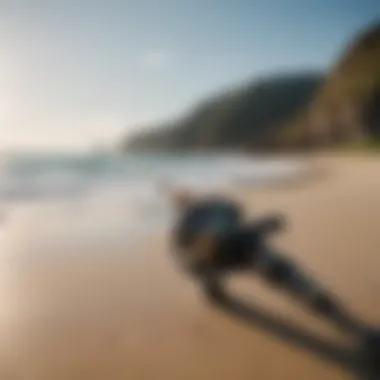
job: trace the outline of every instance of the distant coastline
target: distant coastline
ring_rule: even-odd
[[[191,111],[178,120],[157,125],[122,139],[117,143],[117,150],[122,153],[129,151],[141,152],[156,151],[168,152],[193,150],[197,151],[218,150],[231,150],[247,152],[283,152],[308,151],[355,145],[370,146],[368,142],[380,140],[380,19],[373,24],[359,31],[348,43],[342,55],[328,74],[312,71],[279,73],[270,77],[258,79],[224,93],[201,102]]]

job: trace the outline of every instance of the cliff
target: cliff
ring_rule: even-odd
[[[244,86],[209,99],[202,101],[179,120],[153,128],[147,129],[121,141],[120,146],[122,150],[218,149],[242,149],[249,150],[272,149],[288,149],[328,146],[366,138],[376,139],[380,137],[380,21],[359,32],[346,47],[330,72],[326,74],[311,72],[285,73],[252,81]]]

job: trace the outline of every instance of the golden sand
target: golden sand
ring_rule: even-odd
[[[195,286],[178,272],[167,254],[165,237],[160,236],[153,239],[137,252],[111,251],[104,255],[84,253],[75,257],[50,259],[42,255],[31,260],[22,256],[9,259],[4,265],[8,265],[11,276],[3,279],[1,296],[7,311],[1,320],[0,353],[0,378],[6,380],[160,380],[182,380],[323,379],[330,380],[351,378],[349,373],[332,363],[326,362],[305,349],[292,345],[261,327],[245,323],[242,319],[213,308],[200,298]],[[247,204],[252,213],[283,212],[289,219],[288,230],[277,243],[329,286],[365,320],[380,324],[380,206],[380,159],[375,157],[323,158],[319,163],[328,168],[329,175],[319,180],[297,186],[266,190],[245,189],[235,194]],[[307,327],[340,341],[329,329],[286,300],[262,288],[256,280],[232,279],[229,287],[241,296],[273,310],[274,314],[296,322],[298,327]]]

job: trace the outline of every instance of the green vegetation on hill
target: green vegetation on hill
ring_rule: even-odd
[[[376,138],[376,125],[379,129],[380,120],[378,111],[380,103],[380,20],[363,31],[347,46],[313,101],[311,106],[306,113],[300,115],[297,121],[290,125],[290,130],[298,131],[298,138],[307,138],[307,136],[316,143],[339,143],[356,140],[363,137],[367,139]],[[322,118],[324,122],[317,121]]]
[[[199,103],[196,108],[179,120],[137,133],[121,142],[120,146],[122,150],[162,150],[185,149],[244,149],[248,150],[309,148],[311,146],[322,147],[380,138],[380,21],[360,33],[346,48],[341,57],[328,75],[313,72],[287,73],[257,80],[235,90]]]

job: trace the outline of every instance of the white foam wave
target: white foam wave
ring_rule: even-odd
[[[70,166],[67,162],[47,165],[43,160],[34,167],[29,163],[26,170],[11,170],[7,167],[3,168],[0,178],[0,188],[2,223],[0,231],[4,248],[23,255],[31,252],[35,255],[68,255],[83,252],[110,252],[123,246],[127,247],[141,243],[150,235],[169,226],[171,217],[165,195],[157,191],[157,180],[166,179],[175,186],[185,186],[201,191],[221,189],[233,186],[236,180],[246,179],[257,185],[276,178],[298,175],[306,166],[293,161],[257,161],[236,156],[201,159],[182,158],[177,161],[172,158],[139,159],[123,161],[117,160],[94,164],[89,160],[85,169],[77,163]],[[33,174],[26,174],[30,168]]]

